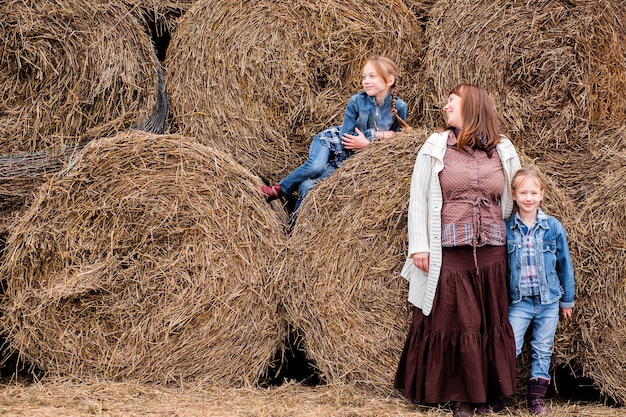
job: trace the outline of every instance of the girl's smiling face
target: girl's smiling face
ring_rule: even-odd
[[[453,93],[449,95],[447,103],[443,108],[443,112],[445,113],[447,120],[448,125],[459,129],[463,129],[462,104],[461,97]]]
[[[536,214],[544,195],[544,191],[538,183],[537,180],[531,177],[523,179],[517,184],[513,193],[513,199],[517,204],[520,215],[529,214]]]
[[[368,96],[372,96],[376,98],[377,102],[381,104],[384,98],[389,94],[391,86],[395,83],[395,77],[392,75],[387,83],[380,75],[373,64],[368,62],[363,68],[362,77],[362,84],[364,89]]]

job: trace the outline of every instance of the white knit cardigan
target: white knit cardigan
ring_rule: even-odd
[[[408,215],[408,256],[401,272],[402,277],[409,281],[408,302],[421,309],[424,315],[430,315],[440,273],[442,258],[441,231],[441,224],[442,192],[439,180],[439,174],[444,167],[444,157],[449,131],[432,134],[422,146],[416,159],[412,177]],[[504,218],[508,218],[512,214],[513,204],[511,189],[511,178],[520,167],[520,162],[516,151],[510,140],[503,136],[496,148],[502,164],[505,177],[505,184],[500,203]],[[430,252],[428,274],[414,266],[410,255],[419,252]]]

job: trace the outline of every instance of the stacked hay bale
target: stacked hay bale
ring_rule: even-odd
[[[578,301],[575,310],[575,320],[567,326],[566,335],[575,335],[575,340],[569,346],[570,350],[565,354],[566,358],[575,363],[584,375],[592,379],[603,394],[621,403],[626,403],[626,376],[623,366],[625,360],[626,332],[624,307],[626,303],[626,266],[624,262],[626,253],[626,197],[624,193],[624,183],[626,179],[626,151],[612,156],[615,169],[597,181],[599,185],[595,191],[589,195],[577,219],[580,239],[574,241],[575,248],[579,261],[576,271]]]
[[[0,85],[4,97],[0,103],[0,155],[38,151],[54,146],[63,147],[78,143],[80,139],[100,137],[140,124],[152,118],[158,103],[155,93],[159,82],[159,67],[150,39],[126,8],[114,2],[97,2],[82,0],[47,0],[38,2],[4,2],[0,7],[3,17],[0,23]]]
[[[292,284],[286,288],[283,299],[289,323],[303,333],[303,342],[307,357],[318,368],[323,379],[330,384],[347,384],[384,393],[390,392],[395,370],[408,328],[407,283],[400,275],[407,249],[406,214],[413,165],[420,145],[426,137],[426,131],[420,130],[386,142],[376,142],[356,154],[338,171],[315,187],[303,202],[298,212],[298,219],[288,242],[289,248],[282,268]]]
[[[428,134],[421,129],[385,143],[377,142],[356,154],[343,167],[312,190],[299,210],[298,220],[289,240],[289,248],[282,268],[292,284],[285,288],[284,300],[288,321],[303,333],[304,346],[307,355],[328,383],[350,385],[389,394],[397,364],[410,322],[410,311],[407,299],[408,283],[399,275],[407,255],[407,213],[412,171],[419,147]],[[548,211],[566,219],[571,217],[571,206],[559,190],[548,184],[546,206]]]
[[[626,69],[624,65],[626,28],[622,23],[626,18],[626,10],[616,2],[608,0],[584,0],[573,2],[547,0],[512,2],[502,1],[440,0],[432,10],[426,35],[428,42],[424,73],[426,84],[424,98],[427,118],[434,122],[440,118],[441,99],[455,85],[462,82],[471,82],[486,88],[493,96],[502,118],[503,127],[523,151],[531,157],[539,157],[537,164],[553,175],[559,187],[569,190],[570,197],[578,198],[577,183],[569,183],[565,171],[577,171],[581,153],[599,162],[589,151],[600,146],[599,140],[616,139],[609,134],[603,137],[597,132],[607,133],[605,129],[626,118]],[[553,157],[564,165],[550,165]],[[594,177],[590,177],[586,184],[593,184]]]
[[[0,88],[3,92],[0,102],[0,233],[6,228],[6,224],[32,201],[35,188],[47,180],[47,175],[66,164],[65,155],[71,155],[81,142],[132,127],[161,134],[166,129],[167,103],[164,90],[164,78],[150,39],[125,7],[114,2],[97,2],[82,0],[48,0],[36,2],[3,2],[0,8],[3,17],[0,23]]]
[[[257,194],[258,179],[227,156],[186,137],[133,132],[93,141],[85,148],[76,164],[63,176],[44,185],[34,203],[11,230],[0,275],[6,278],[6,290],[2,300],[2,329],[12,349],[25,361],[51,374],[74,378],[91,377],[161,382],[208,381],[218,384],[237,385],[257,382],[267,371],[284,338],[283,317],[279,309],[279,281],[272,279],[276,252],[285,242],[277,216]]]
[[[12,155],[0,158],[0,234],[7,232],[11,222],[23,212],[34,198],[35,191],[41,184],[45,182],[47,177],[60,171],[82,150],[83,144],[77,146],[19,155]]]
[[[168,73],[168,91],[174,122],[181,133],[199,138],[205,143],[234,155],[242,164],[266,179],[277,180],[304,161],[312,136],[328,126],[341,123],[348,98],[359,90],[362,67],[367,57],[374,54],[388,55],[401,66],[398,94],[410,104],[409,115],[416,118],[419,95],[416,69],[421,57],[422,32],[417,20],[401,1],[381,2],[370,0],[356,2],[334,1],[299,1],[263,0],[254,2],[202,0],[195,2],[181,20],[171,41],[165,65]]]

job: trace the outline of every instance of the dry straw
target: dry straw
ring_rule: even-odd
[[[277,216],[258,194],[259,179],[225,155],[188,138],[133,132],[93,141],[84,149],[78,162],[64,175],[41,186],[38,197],[11,231],[7,245],[5,262],[0,272],[6,279],[6,291],[2,301],[2,328],[10,349],[17,352],[22,360],[54,375],[76,378],[91,377],[159,383],[193,381],[228,385],[253,384],[266,374],[284,339],[283,318],[279,308],[279,287],[271,272],[277,251],[285,242]]]
[[[291,285],[285,288],[284,300],[289,323],[302,332],[306,354],[328,384],[351,384],[357,387],[386,392],[391,390],[394,373],[408,328],[407,283],[400,275],[407,248],[406,216],[412,169],[420,145],[426,136],[426,131],[420,130],[386,142],[377,142],[353,156],[340,170],[319,184],[307,196],[298,212],[298,219],[289,241],[289,256],[284,256],[286,276],[290,277]]]
[[[338,387],[321,386],[311,387],[293,383],[287,383],[267,389],[251,389],[212,387],[158,387],[130,382],[114,383],[98,381],[77,384],[61,380],[48,380],[24,386],[17,384],[1,384],[0,389],[0,406],[7,416],[18,416],[33,415],[42,416],[59,415],[76,417],[109,416],[139,417],[154,416],[177,416],[194,417],[217,416],[268,417],[451,417],[450,405],[418,406],[397,396],[378,396],[367,393],[357,393]],[[562,401],[548,397],[547,401],[555,417],[623,417],[624,409],[604,406],[596,403]],[[508,409],[496,415],[511,417],[532,417],[524,401],[508,401]]]
[[[615,127],[595,127],[590,131],[588,139],[589,146],[586,150],[574,149],[563,149],[559,152],[548,152],[544,155],[539,156],[535,161],[538,166],[556,182],[571,199],[584,205],[592,195],[599,188],[607,175],[617,179],[619,171],[624,165],[626,153],[626,124]]]
[[[592,378],[603,393],[623,404],[626,403],[626,376],[623,365],[626,360],[624,348],[626,344],[626,316],[624,309],[626,302],[626,231],[626,198],[624,194],[624,182],[626,178],[626,154],[622,153],[619,159],[621,167],[605,175],[601,179],[595,192],[590,195],[580,211],[578,226],[582,235],[578,245],[579,268],[577,269],[578,303],[575,309],[575,321],[569,332],[577,335],[577,343],[571,346],[571,356],[578,355],[584,373]]]
[[[521,150],[532,157],[549,155],[573,148],[585,151],[593,137],[590,133],[590,124],[601,125],[626,118],[626,68],[624,64],[626,27],[622,24],[626,19],[626,10],[618,2],[607,0],[554,1],[550,0],[503,1],[443,0],[436,3],[431,13],[426,34],[428,41],[424,72],[426,85],[424,95],[426,117],[436,121],[439,117],[440,99],[447,96],[449,89],[460,82],[471,82],[486,88],[493,96],[502,118],[504,130],[508,131]]]
[[[378,142],[358,153],[333,175],[319,184],[307,197],[299,211],[297,223],[291,235],[283,267],[291,285],[286,286],[284,299],[288,320],[292,326],[302,332],[304,348],[309,359],[319,370],[322,377],[330,384],[344,384],[385,393],[390,392],[397,364],[410,322],[410,310],[407,301],[407,282],[399,275],[407,254],[407,212],[412,171],[419,147],[427,133],[422,129],[415,133],[407,134],[386,143]],[[574,211],[571,202],[548,179],[545,206],[548,212],[564,219],[568,228]],[[522,161],[530,163],[529,157],[522,155]],[[568,347],[555,346],[557,350]]]
[[[0,233],[5,232],[11,219],[26,209],[35,197],[35,190],[51,176],[61,170],[78,155],[84,145],[80,144],[76,146],[67,147],[61,150],[53,149],[46,151],[0,157]]]
[[[44,0],[36,2],[4,1],[0,7],[0,88],[3,92],[3,98],[0,102],[0,155],[37,151],[53,146],[68,146],[76,143],[82,138],[92,139],[134,126],[163,124],[152,120],[157,112],[162,116],[163,95],[154,94],[162,80],[159,76],[159,67],[150,38],[127,8],[114,2],[78,0]]]
[[[142,22],[145,27],[153,30],[155,35],[159,38],[175,31],[180,17],[190,8],[195,0],[118,0],[129,9],[138,20]]]
[[[313,135],[328,126],[341,123],[346,104],[350,96],[359,91],[362,66],[368,57],[375,54],[387,55],[401,67],[398,94],[410,104],[409,115],[417,118],[418,95],[415,69],[421,59],[422,31],[416,18],[400,0],[384,2],[371,0],[351,2],[333,0],[324,2],[267,0],[253,2],[202,0],[195,3],[181,20],[172,38],[165,63],[168,76],[167,90],[175,123],[181,133],[195,137],[232,155],[245,166],[268,180],[276,181],[302,162]]]

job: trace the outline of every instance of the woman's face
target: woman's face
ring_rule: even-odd
[[[443,108],[443,112],[445,113],[449,126],[461,129],[463,128],[462,105],[461,97],[453,93],[449,95],[447,103]]]

